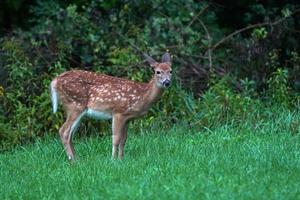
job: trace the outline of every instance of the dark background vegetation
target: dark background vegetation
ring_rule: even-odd
[[[192,128],[214,127],[227,123],[243,123],[246,119],[255,125],[257,120],[269,120],[277,114],[274,110],[293,110],[298,108],[300,83],[299,53],[300,25],[300,6],[297,0],[284,0],[280,1],[270,0],[246,0],[236,1],[222,0],[203,1],[181,0],[158,0],[150,1],[138,0],[128,1],[106,0],[72,0],[66,1],[40,0],[1,0],[0,5],[0,135],[1,150],[9,149],[15,145],[29,142],[45,135],[56,135],[63,120],[63,111],[53,116],[51,109],[49,86],[51,79],[65,70],[76,68],[90,70],[140,81],[149,81],[152,72],[143,61],[140,52],[145,52],[157,59],[168,50],[172,55],[175,76],[173,85],[152,109],[147,117],[132,124],[132,128],[155,127],[163,126],[170,127],[174,124],[180,123]],[[80,134],[85,135],[108,129],[110,125],[89,120],[81,128]],[[290,129],[298,128],[298,121],[294,121]]]

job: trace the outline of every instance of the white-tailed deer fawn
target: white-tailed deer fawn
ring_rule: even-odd
[[[58,106],[58,101],[60,101],[66,113],[67,118],[65,122],[60,128],[59,133],[69,159],[73,161],[74,155],[74,151],[72,143],[72,135],[83,116],[88,116],[100,119],[112,119],[112,157],[116,157],[119,147],[118,158],[122,159],[127,136],[127,124],[129,120],[145,114],[152,104],[161,96],[163,89],[169,86],[171,82],[172,71],[171,66],[171,61],[169,53],[165,53],[162,57],[161,63],[156,62],[155,60],[145,54],[146,59],[154,70],[154,74],[150,82],[146,83],[141,83],[129,80],[81,70],[74,70],[65,72],[55,78],[51,83],[51,95],[54,114],[57,110]]]

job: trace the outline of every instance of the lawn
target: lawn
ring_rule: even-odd
[[[111,150],[111,137],[97,137],[81,138],[75,137],[75,147],[77,151],[77,161],[73,164],[69,164],[63,151],[62,145],[58,139],[42,139],[31,145],[20,147],[11,152],[0,154],[0,199],[153,199],[300,199],[300,134],[293,135],[289,133],[266,133],[261,130],[242,129],[226,126],[212,130],[192,131],[176,126],[172,129],[167,131],[151,131],[141,134],[130,133],[126,148],[124,161],[111,160],[110,156]]]

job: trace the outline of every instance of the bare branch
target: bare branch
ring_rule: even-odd
[[[289,18],[296,13],[300,11],[300,9],[298,9],[293,12],[293,13],[289,15],[279,19],[279,20],[272,22],[268,22],[253,24],[238,30],[224,37],[215,44],[212,48],[213,51],[215,49],[227,40],[240,33],[248,30],[251,29],[258,27],[267,26],[273,26],[278,24]]]
[[[189,23],[185,28],[186,29],[190,27],[204,12],[209,8],[210,4],[207,4],[206,6],[197,13],[197,15],[195,15],[195,16]]]
[[[209,32],[206,26],[201,19],[198,19],[198,20],[206,33],[206,36],[208,40],[209,41],[208,46],[207,54],[209,62],[209,69],[211,73],[212,71],[213,64],[212,61],[212,54],[211,41],[211,37]]]
[[[241,29],[238,30],[230,34],[225,37],[224,37],[215,44],[212,48],[213,50],[215,49],[221,44],[232,37],[238,34],[247,30],[252,29],[258,27],[269,25],[270,25],[270,22],[264,22],[266,23],[261,23],[250,25]]]

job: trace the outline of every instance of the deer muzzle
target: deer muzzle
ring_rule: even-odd
[[[167,79],[167,80],[164,81],[163,84],[164,87],[169,87],[171,83],[171,81]]]

